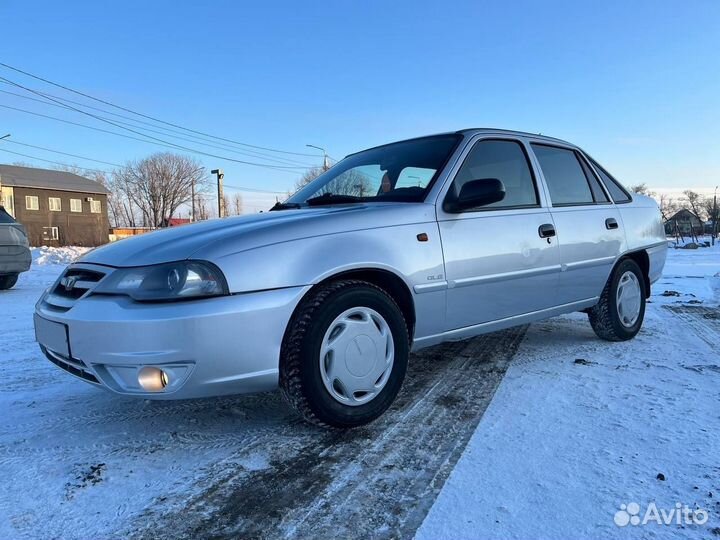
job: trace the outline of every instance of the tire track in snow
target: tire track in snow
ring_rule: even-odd
[[[663,307],[668,310],[690,327],[695,335],[713,348],[718,347],[718,335],[720,335],[720,309],[703,306],[693,305],[664,305]]]
[[[410,537],[419,526],[479,422],[524,334],[526,326],[479,337],[469,341],[443,345],[422,351],[412,357],[405,385],[394,406],[374,424],[349,431],[326,431],[300,424],[267,436],[264,447],[271,452],[268,466],[253,471],[242,465],[245,455],[255,449],[240,449],[230,458],[216,465],[202,482],[203,489],[187,501],[173,500],[169,511],[159,504],[142,515],[134,528],[123,533],[142,538],[253,537]],[[230,460],[241,465],[232,466]]]

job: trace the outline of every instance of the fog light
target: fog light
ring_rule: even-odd
[[[155,367],[143,367],[138,374],[138,382],[143,389],[150,392],[158,392],[163,390],[169,383],[168,374],[164,371]]]

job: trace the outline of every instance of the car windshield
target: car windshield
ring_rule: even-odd
[[[359,202],[382,202],[387,201],[418,202],[423,200],[428,189],[456,146],[461,137],[455,134],[421,138],[386,145],[350,155],[301,189],[280,206],[284,208],[292,208],[331,204],[347,204]]]

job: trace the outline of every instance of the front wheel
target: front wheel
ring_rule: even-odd
[[[0,290],[6,290],[12,288],[16,283],[18,279],[18,273],[10,274],[0,275]]]
[[[628,259],[623,259],[616,267],[610,277],[602,293],[598,304],[589,309],[588,314],[591,325],[597,336],[608,341],[623,341],[631,339],[639,332],[643,322],[646,302],[645,293],[645,279],[641,270],[635,261]]]
[[[308,421],[320,425],[344,428],[354,427],[368,423],[380,416],[393,402],[404,380],[409,352],[409,336],[406,322],[397,304],[385,291],[370,283],[356,280],[344,280],[327,284],[314,291],[302,302],[290,323],[283,341],[280,363],[280,388],[288,403]]]

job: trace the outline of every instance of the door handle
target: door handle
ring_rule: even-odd
[[[606,218],[605,223],[606,229],[618,229],[619,227],[618,222],[613,218]]]
[[[552,237],[556,235],[556,232],[553,224],[544,224],[539,226],[538,233],[541,238],[548,238]]]

